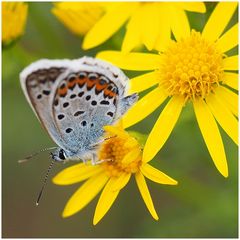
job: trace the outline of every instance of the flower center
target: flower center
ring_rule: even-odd
[[[118,177],[121,173],[125,172],[126,173],[136,173],[139,169],[140,166],[142,162],[142,152],[140,147],[136,139],[130,136],[129,137],[125,139],[121,137],[116,136],[106,141],[105,142],[102,146],[99,152],[99,159],[102,160],[106,160],[101,164],[109,175],[110,176],[114,176]]]
[[[160,83],[170,96],[176,95],[180,95],[184,97],[186,101],[189,100],[193,100],[196,98],[204,98],[218,86],[222,78],[223,70],[223,55],[216,47],[215,43],[211,43],[205,40],[199,32],[192,31],[191,36],[178,42],[172,42],[169,48],[162,54],[163,60],[159,70]]]

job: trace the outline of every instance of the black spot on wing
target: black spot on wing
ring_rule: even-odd
[[[89,95],[87,95],[86,98],[87,101],[91,99],[91,96]]]
[[[73,129],[72,128],[68,128],[65,130],[67,134],[68,133],[69,133],[73,131]]]
[[[65,116],[63,114],[59,114],[58,117],[59,120],[63,119]]]
[[[97,105],[97,101],[93,100],[91,103],[92,106],[96,106]]]
[[[49,95],[50,94],[50,90],[44,90],[41,92],[45,95]]]
[[[64,82],[62,85],[61,83],[60,89],[64,89],[66,85],[65,84]]]
[[[73,74],[71,74],[68,78],[68,82],[73,82],[76,78],[77,76]]]
[[[69,104],[70,103],[66,102],[64,103],[63,104],[64,109],[65,108],[69,106]]]
[[[70,97],[72,99],[73,99],[78,95],[74,94],[71,94]]]
[[[78,92],[78,97],[82,97],[84,94],[84,92],[80,92],[79,94]]]
[[[107,112],[107,116],[108,114],[110,117],[114,117],[112,116],[114,115],[113,112]]]
[[[103,100],[99,103],[102,105],[109,105],[110,103],[110,102],[106,100]]]
[[[81,79],[84,79],[87,75],[87,74],[83,72],[79,72],[81,73],[78,73],[78,77]]]
[[[96,80],[98,77],[99,76],[95,73],[90,73],[88,76],[89,80]]]
[[[54,105],[57,106],[59,102],[57,98],[56,100],[55,98]]]
[[[85,120],[81,122],[81,124],[84,128],[87,124],[87,123]]]
[[[42,97],[42,95],[40,93],[37,97],[37,99],[41,99]]]
[[[82,114],[84,114],[84,111],[78,111],[74,113],[75,118],[76,117]]]

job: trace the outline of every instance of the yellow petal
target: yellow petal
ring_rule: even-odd
[[[109,179],[105,172],[103,172],[99,174],[95,176],[94,176],[85,182],[71,197],[67,203],[63,212],[63,217],[68,217],[74,214],[79,211],[87,205],[101,190]]]
[[[158,54],[142,53],[133,53],[125,54],[121,52],[117,51],[103,51],[97,54],[97,58],[99,58],[107,61],[123,69],[130,70],[142,71],[153,70],[158,69],[158,68],[160,64],[160,57]]]
[[[220,49],[222,53],[226,52],[234,47],[238,45],[238,24],[236,24],[230,29],[222,36],[220,38],[217,42],[217,47]]]
[[[118,191],[125,187],[129,181],[131,176],[131,174],[129,173],[125,173],[123,172],[116,180],[113,185],[112,187],[112,191]]]
[[[200,99],[193,102],[195,112],[198,124],[210,154],[213,160],[215,165],[219,171],[224,177],[228,177],[228,168],[225,153],[224,147],[222,141],[222,140],[218,127],[214,118],[206,104],[202,99]]]
[[[141,24],[140,26],[141,18],[141,13],[140,11],[136,11],[131,17],[127,26],[126,34],[125,34],[122,45],[122,52],[126,54],[127,53],[131,51],[134,48],[139,45],[141,41],[140,40]]]
[[[126,154],[122,160],[122,164],[128,164],[137,159],[138,157],[141,153],[140,149],[139,148],[135,148],[131,150],[131,151]]]
[[[57,184],[58,185],[67,185],[76,183],[84,180],[92,176],[97,174],[102,171],[102,168],[99,166],[88,165],[84,163],[80,163],[73,166],[69,167],[65,169],[59,173],[52,179],[53,183]]]
[[[156,72],[149,72],[151,73],[144,74],[137,77],[131,79],[130,82],[129,94],[130,94],[143,91],[153,86],[158,83],[159,83],[158,78]]]
[[[143,157],[143,162],[147,162],[149,161],[154,157],[164,144],[168,138],[178,119],[181,112],[182,108],[184,105],[184,98],[176,96],[175,96],[171,98],[171,99],[165,107],[154,126],[147,140],[144,148]]]
[[[104,8],[98,4],[93,2],[94,3],[74,2],[62,2],[58,3],[54,3],[55,7],[52,9],[52,13],[69,29],[75,34],[84,35],[89,31],[100,18],[104,11]]]
[[[134,10],[138,5],[138,3],[133,2],[129,3],[125,2],[117,4],[119,5],[113,8],[109,11],[91,28],[85,37],[83,43],[83,49],[87,49],[92,48],[102,43],[112,36],[124,23],[131,15]]]
[[[220,101],[236,116],[238,116],[238,95],[233,92],[225,87],[220,86],[216,89],[215,94],[219,101]]]
[[[104,126],[104,130],[108,132],[114,136],[114,135],[124,138],[128,136],[124,131],[122,131],[118,128],[114,126]]]
[[[159,25],[159,32],[155,42],[154,49],[155,49],[161,52],[165,51],[169,45],[171,41],[171,17],[168,12],[168,8],[167,5],[163,4],[165,5],[161,5],[161,7],[159,10],[159,20],[160,24]]]
[[[124,144],[124,148],[133,148],[140,145],[139,144],[138,142],[134,137],[128,137],[125,142]],[[132,132],[130,133],[131,135],[132,136]]]
[[[172,9],[170,10],[171,18],[172,16],[172,21],[171,25],[172,31],[177,41],[182,40],[180,39],[185,38],[189,36],[190,36],[190,27],[188,19],[186,13],[182,10],[178,8],[172,6]]]
[[[215,94],[211,94],[207,97],[206,101],[212,113],[221,126],[224,130],[232,139],[237,145],[238,143],[238,122],[229,109],[224,106],[216,97]]]
[[[228,57],[224,59],[223,60],[223,69],[226,70],[238,70],[238,55],[233,56],[229,57]]]
[[[210,41],[215,41],[222,33],[229,22],[237,7],[238,3],[236,2],[219,2],[213,11],[206,24],[202,33],[202,36]]]
[[[141,23],[141,30],[142,28],[141,34],[142,40],[145,45],[150,52],[153,48],[156,42],[160,32],[161,20],[159,16],[160,15],[162,14],[162,5],[159,5],[159,3],[150,3],[152,4],[147,4],[142,7],[143,11],[142,12],[142,19],[144,19]]]
[[[140,121],[146,117],[154,111],[157,107],[161,105],[162,103],[167,97],[166,93],[161,89],[158,87],[146,95],[140,100],[124,115],[122,119],[124,127],[125,128],[129,127]]]
[[[4,44],[8,44],[23,34],[25,28],[28,11],[28,4],[21,2],[11,2],[3,1],[2,4],[2,41]]]
[[[204,3],[202,2],[178,2],[177,4],[185,10],[195,12],[204,13],[206,12],[206,8]]]
[[[101,220],[110,208],[115,200],[119,193],[119,191],[113,191],[113,187],[118,178],[113,178],[112,176],[104,188],[98,201],[95,212],[93,222],[94,226],[95,225]]]
[[[164,184],[175,185],[179,183],[167,175],[150,165],[149,164],[145,164],[141,166],[140,169],[144,176],[153,181],[157,183]]]
[[[223,79],[222,78],[223,82],[223,83],[236,90],[238,90],[238,74],[236,73],[224,72]]]
[[[136,182],[142,197],[150,213],[155,220],[158,220],[159,218],[155,210],[150,193],[149,192],[145,179],[141,172],[139,172],[135,174],[135,176]]]

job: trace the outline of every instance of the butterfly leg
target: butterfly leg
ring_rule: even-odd
[[[101,144],[106,141],[112,138],[118,137],[116,135],[114,136],[107,137],[102,139],[98,142],[90,145],[90,148],[93,149]]]
[[[120,116],[121,116],[126,113],[129,109],[138,99],[138,95],[139,94],[135,93],[134,94],[127,96],[121,99],[120,98],[119,111]]]
[[[112,161],[112,159],[105,159],[99,160],[96,154],[93,154],[92,157],[91,161],[92,165],[97,165],[107,161]]]

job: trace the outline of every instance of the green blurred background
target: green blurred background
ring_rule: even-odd
[[[20,165],[16,161],[37,150],[55,145],[44,131],[27,103],[19,84],[19,74],[22,69],[33,61],[42,58],[60,59],[65,58],[78,58],[84,55],[94,56],[99,50],[120,49],[122,39],[125,31],[124,27],[107,42],[93,50],[83,52],[81,48],[82,39],[71,34],[51,13],[52,3],[29,3],[29,12],[25,34],[16,44],[3,50],[2,61],[3,138],[2,187],[2,237],[135,237],[192,237],[238,237],[238,148],[221,129],[229,166],[229,178],[225,179],[217,171],[210,157],[196,122],[191,104],[186,106],[175,128],[167,142],[152,162],[153,165],[179,181],[179,186],[164,186],[148,181],[153,200],[160,217],[159,221],[153,220],[144,205],[133,178],[123,190],[110,210],[100,223],[96,227],[91,224],[98,197],[79,213],[67,219],[61,218],[61,213],[68,199],[81,184],[63,187],[49,183],[39,207],[35,207],[35,201],[49,163],[48,153],[43,153],[30,162]],[[207,14],[188,13],[191,24],[196,30],[201,30],[216,3],[207,3]],[[162,110],[162,106],[142,122],[131,128],[147,135]],[[54,175],[68,165],[57,164],[51,174]],[[228,27],[237,22],[237,11]],[[229,56],[237,53],[237,47],[229,52]],[[139,74],[135,72],[125,72],[130,77]]]

